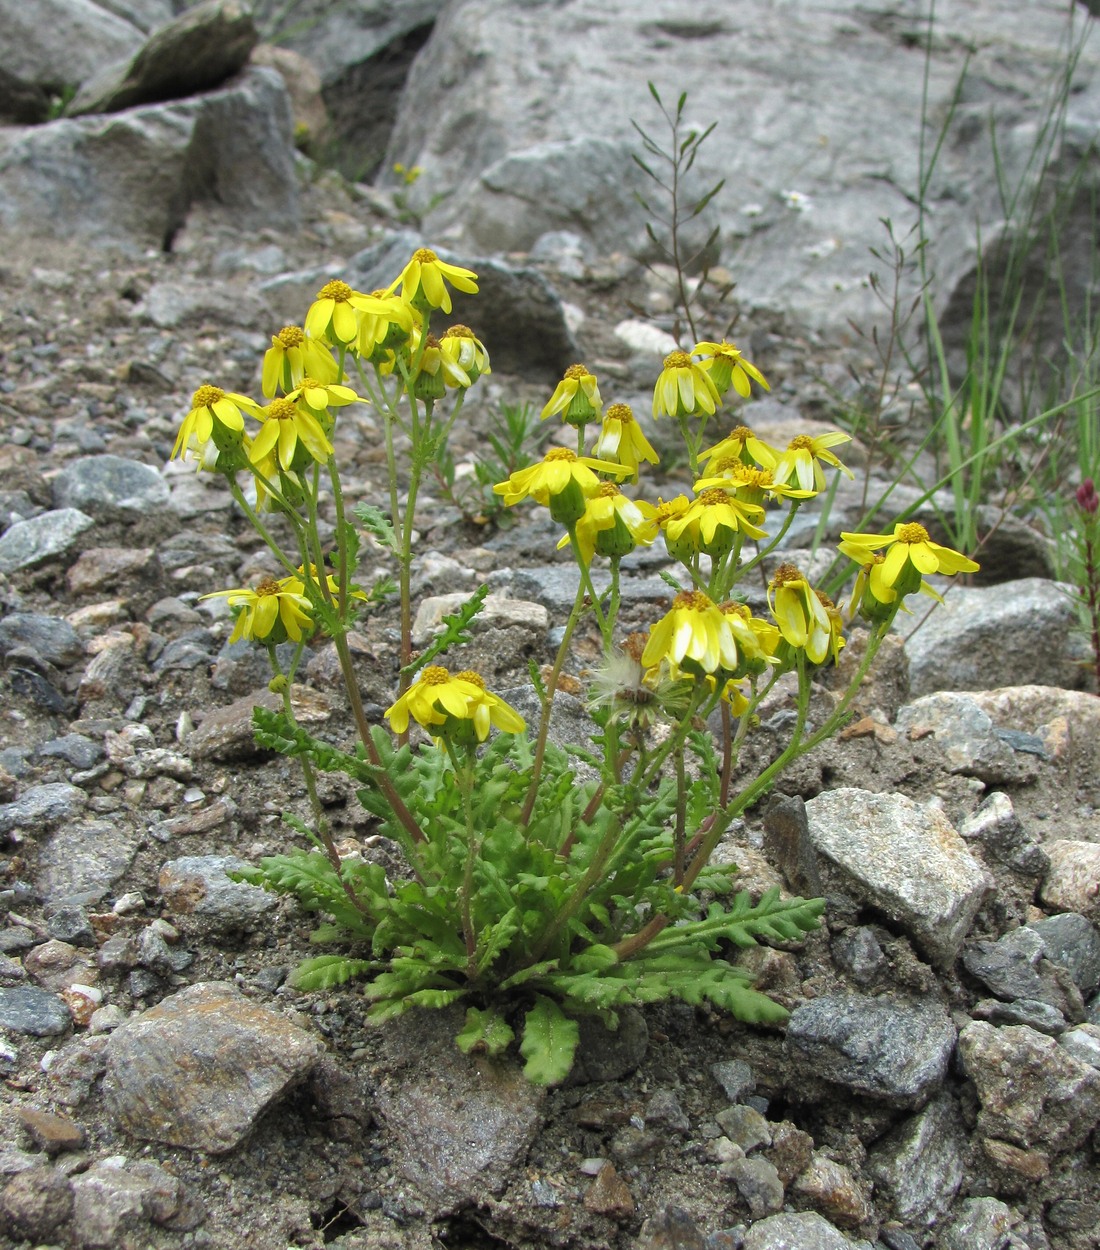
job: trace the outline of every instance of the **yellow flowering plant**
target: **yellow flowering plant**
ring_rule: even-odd
[[[737,587],[779,547],[801,505],[822,489],[824,472],[846,471],[835,453],[841,434],[797,440],[783,453],[740,424],[702,452],[708,422],[765,377],[732,343],[704,341],[669,356],[655,386],[651,411],[681,423],[696,479],[692,494],[648,502],[636,482],[658,457],[630,407],[602,400],[598,380],[583,363],[569,367],[540,414],[561,419],[565,443],[508,469],[491,489],[501,509],[545,507],[577,566],[577,592],[548,675],[531,665],[539,716],[532,724],[457,658],[488,589],[477,590],[422,652],[413,651],[411,594],[417,502],[424,475],[448,464],[447,440],[469,392],[490,370],[489,351],[470,326],[436,329],[432,320],[450,308],[450,288],[476,294],[478,275],[424,248],[382,292],[363,293],[336,279],[323,286],[300,325],[279,330],[262,363],[263,404],[207,383],[194,396],[172,453],[220,475],[270,553],[273,571],[255,585],[217,591],[235,615],[232,636],[267,648],[282,709],[255,709],[257,741],[300,760],[313,821],[286,818],[305,843],[242,872],[242,878],[294,896],[322,918],[313,940],[333,948],[298,967],[293,982],[306,991],[362,979],[371,1020],[462,1002],[467,1014],[455,1041],[463,1049],[499,1053],[517,1039],[529,1080],[552,1085],[568,1075],[578,1040],[578,1017],[594,1014],[614,1029],[622,1008],[672,997],[724,1008],[746,1022],[779,1023],[787,1015],[724,950],[766,940],[795,941],[816,926],[824,901],[736,891],[736,866],[710,862],[729,826],[765,794],[785,767],[838,730],[894,616],[927,575],[970,571],[977,566],[907,521],[888,534],[845,534],[840,548],[859,570],[857,606],[870,623],[870,638],[848,688],[816,728],[807,728],[812,678],[845,646],[842,613],[795,566],[781,563],[768,586],[771,619],[756,616]],[[358,738],[352,749],[323,741],[297,723],[289,690],[305,650],[316,636],[332,639]],[[396,590],[400,627],[392,698],[379,725],[369,722],[352,665],[348,633],[365,605]],[[342,771],[356,782],[360,801],[405,856],[401,873],[337,846],[317,792],[318,771]],[[346,412],[367,404],[379,421],[389,484],[385,505],[345,503],[337,432]],[[589,690],[594,749],[553,746],[549,733],[557,690],[579,634],[596,628],[604,651]],[[641,632],[624,634],[619,620],[621,562],[633,549],[661,541],[671,564],[669,605]],[[793,675],[796,715],[785,749],[762,771],[739,776],[741,751],[762,703],[785,675]],[[364,591],[355,581],[364,532],[380,545],[395,577]]]

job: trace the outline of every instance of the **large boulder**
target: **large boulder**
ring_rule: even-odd
[[[684,0],[659,4],[609,0],[599,6],[533,4],[524,0],[454,0],[441,14],[405,88],[387,156],[425,170],[409,195],[433,236],[466,251],[530,250],[544,231],[570,229],[609,247],[645,253],[647,213],[632,199],[634,189],[655,192],[630,157],[641,149],[632,119],[667,146],[668,129],[644,85],[651,79],[669,108],[688,89],[685,123],[696,129],[719,122],[702,149],[687,195],[726,179],[726,190],[714,201],[741,305],[780,309],[809,324],[846,333],[849,317],[865,323],[880,310],[867,280],[870,246],[884,242],[880,219],[890,219],[902,240],[916,220],[923,93],[927,87],[927,152],[949,112],[960,73],[968,60],[966,82],[926,195],[938,245],[933,262],[944,300],[975,262],[978,220],[990,242],[1003,215],[988,124],[991,113],[998,122],[1000,166],[1009,187],[1023,179],[1035,140],[1038,100],[1064,53],[1066,9],[1055,5],[1010,8],[980,0],[938,9],[927,62],[928,25],[911,5],[812,2],[782,7],[764,0],[700,9]],[[1077,67],[1078,91],[1070,97],[1068,134],[1084,154],[1096,133],[1099,52],[1087,46]]]
[[[17,234],[127,245],[133,248],[164,247],[183,224],[192,203],[213,203],[242,229],[295,228],[299,215],[289,100],[282,80],[273,69],[253,68],[227,87],[193,99],[132,109],[117,115],[62,119],[43,126],[0,132],[0,230]]]
[[[26,124],[46,120],[54,97],[60,97],[111,62],[133,54],[143,44],[143,29],[134,21],[111,11],[111,6],[88,0],[0,0],[0,119]]]
[[[69,116],[101,112],[116,112],[126,108],[181,98],[220,86],[243,68],[259,38],[249,8],[240,0],[205,0],[156,31],[134,56],[111,63],[84,82],[66,111]]]

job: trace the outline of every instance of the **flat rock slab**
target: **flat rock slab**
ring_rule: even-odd
[[[820,858],[821,868],[828,884],[879,910],[904,929],[927,957],[940,964],[950,964],[958,953],[978,911],[994,884],[946,817],[937,809],[923,806],[900,794],[877,794],[854,788],[842,788],[821,794],[806,804],[811,840]]]
[[[95,523],[91,517],[76,508],[63,508],[43,513],[30,519],[14,522],[0,538],[0,573],[10,573],[33,566],[67,551],[82,532]]]
[[[461,1053],[452,1039],[462,1026],[464,1012],[453,1010],[411,1012],[388,1026],[386,1045],[394,1075],[381,1085],[377,1093],[379,1113],[397,1139],[397,1166],[442,1213],[485,1199],[486,1193],[500,1193],[515,1162],[523,1157],[542,1124],[544,1091],[526,1082],[518,1063]]]
[[[805,1061],[815,1075],[858,1093],[902,1105],[920,1105],[942,1084],[956,1040],[956,1029],[946,1011],[933,1003],[901,1004],[879,997],[835,994],[822,996],[797,1006],[787,1025],[787,1045],[792,1054]]]
[[[228,982],[194,984],[114,1031],[106,1048],[107,1067],[104,1085],[108,1108],[120,1128],[138,1138],[221,1155],[237,1147],[262,1113],[290,1087],[304,1077],[324,1052],[322,1042],[275,1012],[242,998]]]

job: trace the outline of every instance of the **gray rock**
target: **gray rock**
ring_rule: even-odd
[[[39,104],[22,115],[6,110],[4,116],[11,120],[32,123],[46,120],[51,96],[59,95],[66,87],[73,87],[103,66],[139,48],[143,33],[134,25],[108,10],[108,6],[88,0],[0,0],[0,27],[5,33],[0,55],[0,78],[28,93]]]
[[[73,545],[78,536],[95,523],[91,517],[76,509],[67,508],[42,513],[27,520],[14,522],[0,537],[0,573],[8,574],[37,565],[53,557],[65,554]],[[4,224],[3,201],[3,158],[0,154],[0,225]]]
[[[1060,1044],[1073,1058],[1100,1070],[1100,1026],[1087,1023],[1063,1033],[1059,1040]]]
[[[1091,995],[1100,985],[1100,933],[1083,915],[1067,912],[1041,920],[1030,922],[1028,926],[1039,935],[1047,958],[1067,971],[1083,995]]]
[[[87,113],[114,113],[123,109],[181,98],[216,88],[243,69],[258,38],[250,10],[238,0],[203,0],[157,30],[134,56],[106,66],[84,82],[65,112],[71,117]]]
[[[516,1062],[460,1053],[452,1040],[464,1021],[463,1011],[451,1008],[444,1011],[413,1011],[388,1026],[384,1039],[390,1070],[377,1091],[378,1111],[396,1140],[395,1165],[439,1211],[451,1210],[503,1190],[515,1160],[524,1156],[541,1124],[545,1091],[526,1082]]]
[[[921,1105],[942,1082],[956,1041],[956,1030],[945,1010],[932,1003],[899,1004],[884,998],[838,995],[825,995],[799,1005],[788,1020],[786,1044],[791,1055],[806,1063],[813,1074],[858,1093],[901,1105]]]
[[[733,1183],[749,1208],[751,1217],[758,1220],[782,1210],[785,1194],[775,1166],[764,1157],[734,1159],[719,1165],[719,1173]]]
[[[1035,767],[1019,758],[1011,746],[998,733],[992,716],[980,706],[976,699],[963,693],[941,692],[918,698],[901,708],[895,723],[898,730],[914,737],[933,735],[937,746],[943,753],[949,771],[974,776],[990,785],[1028,780]]]
[[[196,1226],[198,1212],[192,1208],[182,1182],[152,1161],[129,1162],[117,1157],[98,1161],[90,1168],[73,1179],[73,1226],[80,1245],[91,1250],[111,1250],[143,1232],[149,1234],[151,1223],[181,1231]]]
[[[759,1147],[772,1145],[772,1137],[767,1121],[763,1115],[753,1107],[741,1104],[736,1104],[719,1112],[715,1118],[724,1134],[747,1154]]]
[[[25,1238],[35,1244],[51,1238],[70,1218],[74,1205],[73,1189],[69,1179],[58,1169],[47,1166],[32,1166],[18,1173],[0,1190],[0,1231],[8,1231],[17,1239]]]
[[[770,861],[780,867],[791,890],[805,897],[819,897],[824,889],[819,872],[804,802],[801,797],[776,794],[768,805],[764,820],[764,849]]]
[[[1005,1250],[1010,1245],[1009,1238],[1014,1224],[1013,1213],[1007,1205],[996,1198],[966,1198],[943,1231],[938,1244],[941,1250]]]
[[[904,1121],[885,1138],[875,1144],[868,1162],[868,1169],[875,1182],[877,1196],[881,1194],[889,1203],[892,1214],[904,1224],[928,1226],[934,1225],[950,1206],[963,1181],[967,1136],[958,1108],[953,1099],[945,1095],[935,1099],[922,1111]]]
[[[925,59],[912,53],[926,32],[913,10],[872,11],[848,4],[779,10],[764,0],[749,0],[732,13],[671,3],[658,10],[621,0],[589,8],[461,0],[447,5],[416,61],[402,98],[386,159],[426,168],[410,199],[431,232],[502,250],[531,248],[546,230],[566,229],[615,248],[645,249],[644,218],[630,198],[633,190],[654,191],[628,156],[641,148],[630,119],[665,139],[666,126],[643,86],[657,65],[675,65],[674,84],[691,84],[687,122],[698,128],[720,119],[694,170],[701,188],[728,179],[716,206],[723,237],[736,247],[738,296],[742,306],[785,307],[801,321],[842,331],[877,312],[866,280],[868,225],[888,217],[902,239],[913,221]],[[982,82],[980,97],[959,102],[947,148],[926,195],[943,240],[936,254],[936,270],[948,291],[973,263],[975,216],[988,240],[1003,216],[986,122],[991,111],[1002,126],[998,154],[1010,186],[1021,176],[1034,138],[1034,117],[1021,100],[1048,81],[1049,61],[1065,34],[1063,12],[1015,13],[988,39],[988,12],[980,6],[937,15],[937,35],[928,66],[928,112],[937,119],[947,114],[966,50],[974,50],[968,82]],[[1093,103],[1091,89],[1075,102],[1075,152],[1087,152]],[[839,177],[831,152],[859,153]],[[1010,84],[996,73],[1006,57],[1016,67]],[[818,152],[807,160],[806,134],[822,137]],[[674,108],[679,87],[662,84],[667,107]],[[744,56],[745,31],[752,31],[754,56]],[[797,99],[791,98],[792,67],[797,67]]]
[[[1048,1004],[1064,1015],[1080,1018],[1081,1004],[1072,1002],[1051,963],[1044,956],[1044,945],[1041,935],[1031,927],[1022,927],[1006,934],[996,942],[980,941],[968,945],[962,956],[963,966],[1002,1000],[1026,999]]]
[[[686,1211],[674,1206],[668,1206],[647,1219],[642,1228],[635,1250],[708,1250],[707,1242],[697,1224]]]
[[[50,740],[39,746],[37,753],[42,758],[61,758],[75,769],[82,770],[90,768],[104,758],[104,750],[99,743],[82,734],[70,733],[62,737]]]
[[[78,904],[64,904],[47,908],[47,925],[51,938],[77,946],[95,947],[96,937],[84,909]]]
[[[37,236],[120,244],[126,247],[166,247],[183,224],[191,204],[201,202],[230,217],[240,229],[294,229],[299,219],[297,183],[294,173],[290,105],[282,80],[274,70],[252,68],[227,87],[184,101],[132,109],[118,115],[63,119],[44,126],[0,135],[0,227],[13,232],[30,231]]]
[[[977,1127],[979,1134],[1028,1149],[1035,1146],[1055,1153],[1079,1146],[1100,1120],[1100,1072],[1072,1057],[1051,1038],[1024,1026],[994,1027],[981,1021],[967,1025],[959,1035],[959,1052],[965,1074],[975,1083],[980,1104]]]
[[[221,930],[245,928],[255,923],[278,903],[277,896],[257,886],[231,880],[227,874],[245,868],[244,860],[231,856],[187,856],[165,863],[160,871],[158,884],[166,905],[173,914],[194,916]]]
[[[997,999],[983,999],[974,1004],[970,1012],[972,1018],[988,1021],[996,1025],[1023,1025],[1045,1034],[1056,1037],[1063,1033],[1067,1027],[1066,1017],[1056,1008],[1045,1002],[1023,998],[1005,1002]]]
[[[1059,839],[1048,844],[1046,850],[1051,864],[1040,885],[1040,899],[1048,908],[1081,914],[1092,923],[1100,926],[1100,844],[1094,842]]]
[[[66,782],[56,782],[29,788],[15,801],[0,806],[0,834],[7,833],[19,826],[37,834],[44,828],[72,818],[82,810],[87,802],[87,795],[79,788]]]
[[[262,689],[227,706],[210,710],[203,721],[186,739],[186,747],[190,755],[197,760],[224,760],[252,756],[261,753],[255,742],[252,712],[257,705],[273,710],[282,709],[281,697]],[[297,721],[306,727],[326,721],[331,713],[331,703],[323,693],[296,684],[290,693]]]
[[[117,819],[85,822],[70,821],[39,848],[35,885],[43,896],[59,902],[67,898],[99,900],[106,896],[111,886],[122,877],[129,867],[138,849],[139,835],[124,822]]]
[[[1049,862],[1038,841],[1024,828],[1016,814],[1009,796],[998,791],[988,795],[975,811],[961,821],[958,828],[963,839],[980,842],[988,858],[1026,876],[1041,876],[1049,866]]]
[[[861,926],[844,933],[832,940],[831,947],[833,957],[838,967],[848,975],[861,987],[867,988],[879,979],[888,968],[888,961],[874,932],[869,926]]]
[[[144,319],[161,329],[174,329],[184,325],[212,321],[233,327],[256,328],[270,323],[271,315],[268,305],[262,298],[208,282],[179,277],[168,281],[155,282],[149,288],[136,311]]]
[[[618,1029],[610,1030],[595,1017],[579,1019],[580,1036],[574,1068],[569,1079],[576,1083],[618,1080],[635,1071],[644,1060],[648,1047],[649,1035],[645,1017],[636,1008],[629,1007],[619,1010]]]
[[[77,509],[97,519],[132,518],[166,506],[169,494],[168,486],[156,467],[108,454],[80,458],[69,462],[53,480],[53,495],[55,507]]]
[[[473,622],[473,629],[517,627],[530,630],[541,638],[549,628],[549,618],[546,608],[539,604],[491,594],[485,597],[482,608]],[[443,631],[443,618],[456,612],[469,597],[467,592],[460,591],[422,599],[419,604],[413,626],[413,638],[417,645],[424,645],[435,634]]]
[[[752,1224],[746,1233],[743,1245],[745,1250],[815,1250],[852,1250],[853,1243],[823,1217],[814,1212],[776,1214]],[[862,1247],[870,1245],[865,1242],[855,1243]]]
[[[905,642],[910,661],[911,694],[916,698],[937,691],[988,690],[1004,685],[1006,672],[1012,675],[1013,684],[1048,685],[1073,689],[1082,683],[1081,653],[1077,645],[1075,608],[1070,587],[1042,578],[1027,578],[991,587],[953,587],[945,608],[936,612]]]
[[[107,1069],[104,1085],[107,1107],[121,1129],[143,1139],[219,1155],[233,1149],[249,1133],[259,1116],[292,1085],[303,1078],[324,1051],[321,1042],[269,1009],[244,999],[227,983],[200,983],[177,993],[113,1031],[106,1046]]]
[[[690,1131],[691,1123],[680,1102],[671,1089],[662,1088],[655,1091],[646,1104],[644,1118],[647,1126],[669,1131],[686,1136]]]
[[[755,1075],[749,1064],[742,1060],[728,1060],[710,1064],[710,1071],[731,1103],[735,1103],[752,1094],[756,1087]]]
[[[62,999],[52,993],[36,988],[10,988],[0,987],[0,1026],[17,1033],[43,1037],[57,1035],[66,1031],[72,1023],[69,1011]]]
[[[16,646],[26,646],[44,661],[60,667],[67,667],[76,663],[84,657],[84,643],[66,620],[42,614],[15,612],[0,620],[0,656]]]
[[[810,833],[827,886],[878,909],[905,930],[921,950],[936,963],[952,962],[993,884],[940,810],[924,807],[899,794],[878,794],[851,788],[841,788],[819,795],[806,804]]]

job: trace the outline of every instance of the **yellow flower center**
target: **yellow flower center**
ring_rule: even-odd
[[[310,377],[304,377],[299,385],[298,390],[317,389],[323,389],[325,385]]]
[[[784,563],[777,567],[772,577],[770,584],[773,589],[791,583],[804,581],[803,576],[798,568],[792,564]]]
[[[753,430],[745,425],[740,425],[732,430],[727,437],[727,441],[734,440],[744,443],[747,439],[756,437]]]
[[[727,601],[720,605],[720,610],[726,615],[736,616],[747,622],[751,619],[751,611],[747,604],[736,601]]]
[[[459,338],[473,340],[475,336],[472,330],[467,326],[463,324],[457,324],[449,327],[444,336],[446,338]]]
[[[212,405],[225,397],[225,392],[220,388],[206,383],[194,392],[192,399],[192,408],[198,408]]]
[[[667,502],[659,499],[655,511],[654,519],[659,526],[663,526],[666,522],[679,516],[686,510],[685,504],[676,498]]]
[[[735,461],[735,466],[730,471],[732,476],[736,478],[741,485],[763,489],[769,487],[773,484],[773,476],[770,470],[745,465],[739,461]]]
[[[284,349],[288,349],[299,346],[304,342],[305,338],[304,332],[300,327],[294,326],[284,326],[275,337],[279,343]]]
[[[714,353],[715,357],[726,357],[736,359],[740,358],[742,353],[736,346],[724,340],[717,347]]]
[[[579,380],[586,377],[591,376],[589,371],[584,364],[577,363],[568,367],[563,375],[563,380]]]
[[[483,692],[486,688],[484,680],[479,673],[472,670],[464,670],[455,675],[456,680],[464,680],[476,686]]]
[[[444,666],[433,665],[425,668],[422,672],[419,680],[423,684],[431,686],[444,684],[452,679],[448,670]]]
[[[713,506],[729,504],[731,498],[723,489],[715,487],[704,491],[699,497],[698,502],[705,506]]]
[[[674,609],[704,612],[713,606],[712,601],[703,592],[693,590],[682,592],[676,596],[673,602]]]
[[[664,360],[663,364],[664,370],[690,368],[694,363],[688,353],[681,351],[675,351],[667,356]]]
[[[795,437],[789,443],[788,450],[813,450],[813,437],[803,434]]]
[[[439,338],[438,340],[435,335],[429,333],[426,338],[425,343],[426,350],[438,350],[440,346]]]
[[[821,590],[815,590],[816,596],[824,608],[828,611],[836,611],[834,602]]]
[[[593,497],[604,498],[612,498],[622,495],[616,484],[609,482],[605,482],[598,487]]]
[[[605,415],[607,420],[616,420],[624,424],[628,423],[634,420],[632,410],[627,404],[617,403],[608,408]]]
[[[575,452],[568,448],[559,447],[550,449],[546,454],[544,458],[545,462],[555,462],[562,461],[571,462],[576,461],[577,457]]]
[[[264,597],[278,594],[280,590],[279,583],[273,578],[270,577],[263,580],[255,589],[255,594],[259,597]]]
[[[422,265],[432,264],[436,263],[438,259],[436,254],[430,249],[422,248],[414,252],[412,259]]]
[[[911,545],[929,541],[929,535],[926,529],[918,523],[910,522],[901,526],[896,535],[897,541]]]
[[[287,398],[278,398],[264,408],[265,419],[276,420],[294,420],[297,415],[297,409],[294,401]]]
[[[317,300],[332,299],[337,302],[345,302],[349,299],[353,292],[352,288],[346,283],[340,280],[332,280],[324,285],[317,294]]]

